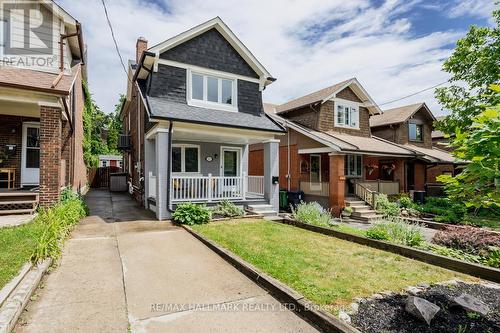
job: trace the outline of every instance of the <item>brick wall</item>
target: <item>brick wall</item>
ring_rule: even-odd
[[[431,167],[427,169],[427,183],[439,183],[436,179],[436,178],[444,173],[451,173],[453,176],[454,170],[454,166],[451,164],[441,164],[443,165],[438,165]]]
[[[73,170],[72,169],[74,163],[72,161],[72,152],[74,144],[70,126],[69,121],[63,120],[61,124],[62,128],[61,152],[61,161],[60,182],[60,186],[63,187],[71,184]]]
[[[60,194],[59,178],[61,166],[60,162],[61,156],[61,110],[57,108],[42,106],[40,108],[40,205],[47,206],[58,202]]]
[[[262,176],[264,175],[263,154],[263,149],[260,149],[256,150],[250,150],[249,153],[249,158],[248,175],[257,176]],[[280,169],[281,167],[281,158],[280,160]],[[280,178],[281,176],[281,169],[280,171]]]
[[[82,142],[84,134],[83,131],[83,122],[84,100],[82,84],[82,77],[81,72],[79,72],[75,82],[75,114],[73,122],[74,131],[73,136],[73,155],[71,159],[72,177],[72,185],[74,190],[78,190],[87,185],[87,170],[84,162]]]

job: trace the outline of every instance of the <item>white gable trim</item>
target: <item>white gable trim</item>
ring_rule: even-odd
[[[165,51],[185,42],[213,28],[217,29],[231,45],[243,58],[258,75],[263,81],[272,76],[248,49],[219,17],[210,20],[195,27],[167,40],[150,48],[148,51],[158,54],[165,52]]]
[[[347,82],[330,95],[323,99],[322,102],[323,103],[329,100],[336,98],[336,94],[340,92],[346,88],[352,86],[356,88],[352,90],[360,100],[363,102],[362,105],[370,109],[372,114],[382,114],[381,110],[368,93],[359,82],[355,77]]]

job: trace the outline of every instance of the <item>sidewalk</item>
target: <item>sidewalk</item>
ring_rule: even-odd
[[[142,209],[125,195],[110,194],[106,191],[91,191],[86,198],[92,215],[84,219],[74,231],[71,238],[66,244],[60,266],[47,276],[35,300],[30,303],[26,314],[16,328],[16,332],[125,332],[129,329],[133,332],[317,332],[311,326],[289,310],[283,310],[278,302],[259,287],[185,231],[166,222],[155,221],[153,215]]]

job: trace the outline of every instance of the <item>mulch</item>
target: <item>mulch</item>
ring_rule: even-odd
[[[359,305],[358,313],[352,316],[352,325],[366,333],[377,333],[382,332],[393,333],[410,333],[427,332],[452,333],[461,332],[465,333],[500,332],[500,289],[493,288],[478,284],[468,284],[460,282],[455,285],[434,285],[416,295],[438,305],[441,309],[436,315],[428,327],[426,323],[416,319],[404,310],[408,295],[397,294],[379,299],[369,300]],[[461,308],[454,305],[451,299],[463,293],[470,294],[487,304],[491,310],[486,317],[478,315],[471,315]]]

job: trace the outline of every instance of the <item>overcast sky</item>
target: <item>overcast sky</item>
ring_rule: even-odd
[[[145,36],[151,46],[219,15],[277,80],[264,90],[264,102],[281,103],[355,76],[379,105],[445,81],[448,75],[441,71],[442,63],[449,55],[457,39],[465,34],[470,24],[484,25],[492,24],[491,15],[494,5],[494,0],[309,0],[296,1],[274,0],[228,1],[193,0],[105,0],[121,53],[125,61],[135,58],[135,43],[138,36]],[[61,0],[55,1],[83,24],[85,42],[88,48],[88,63],[89,85],[94,98],[103,111],[110,112],[126,88],[126,78],[113,44],[102,6],[101,0]],[[383,105],[382,109],[423,101],[438,115],[443,113],[433,97],[433,90],[398,102]]]

